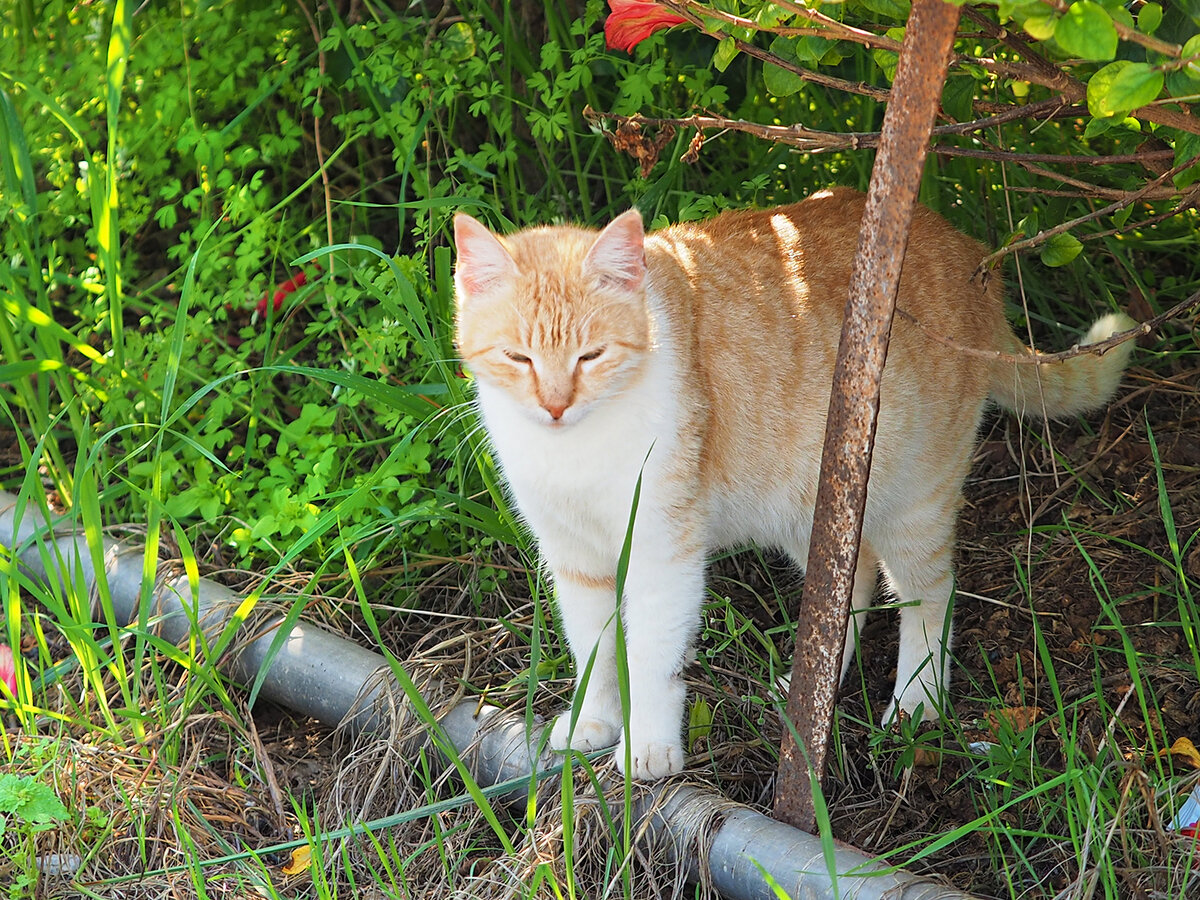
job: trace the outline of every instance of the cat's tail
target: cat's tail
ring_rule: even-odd
[[[1133,348],[1133,340],[1128,340],[1102,353],[1086,353],[1063,360],[1039,365],[1001,360],[992,363],[990,397],[1004,408],[1019,414],[1058,418],[1074,416],[1103,406],[1114,394]],[[1109,314],[1096,321],[1080,342],[1081,347],[1098,343],[1118,332],[1135,327],[1137,323],[1124,314]],[[1006,326],[1003,352],[1009,356],[1028,357],[1031,351]]]

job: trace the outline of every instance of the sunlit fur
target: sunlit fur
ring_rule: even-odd
[[[680,673],[699,627],[707,552],[752,543],[781,548],[802,566],[807,554],[832,371],[864,197],[838,188],[795,205],[766,211],[726,213],[710,221],[674,226],[645,237],[637,212],[625,213],[601,232],[571,227],[537,228],[498,238],[465,214],[456,218],[457,345],[476,382],[479,409],[520,513],[533,532],[556,587],[559,621],[582,673],[596,655],[573,727],[569,713],[555,722],[551,743],[587,750],[618,744],[616,764],[642,780],[662,777],[683,767],[681,732],[685,695]],[[1039,415],[1066,416],[1102,405],[1116,389],[1130,346],[1049,366],[1021,365],[954,351],[902,317],[895,322],[885,374],[854,602],[856,611],[869,605],[879,571],[903,605],[894,707],[935,717],[946,680],[955,521],[982,411],[989,396],[1007,407]],[[962,346],[1018,354],[1027,352],[1005,323],[1000,281],[971,279],[984,251],[934,213],[917,209],[897,304],[932,331]],[[615,578],[640,476],[641,487],[623,604],[631,700],[627,747],[623,736],[614,643]],[[1099,321],[1086,338],[1098,342],[1128,321],[1114,315]]]

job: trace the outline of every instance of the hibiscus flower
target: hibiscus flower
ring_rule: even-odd
[[[636,45],[657,30],[679,24],[686,23],[688,20],[650,0],[608,0],[611,11],[605,23],[606,44],[609,48],[631,52]]]
[[[7,686],[10,693],[15,695],[17,689],[15,668],[15,664],[12,651],[7,645],[0,644],[0,680]],[[0,693],[0,698],[4,695]]]

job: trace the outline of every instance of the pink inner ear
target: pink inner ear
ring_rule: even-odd
[[[466,296],[476,295],[492,287],[499,282],[516,274],[516,266],[508,251],[488,228],[470,216],[460,213],[454,219],[457,254],[455,277],[459,291]]]
[[[633,293],[641,288],[646,274],[643,225],[640,213],[635,208],[619,216],[602,231],[589,252],[584,264],[585,273],[593,276],[603,282]]]

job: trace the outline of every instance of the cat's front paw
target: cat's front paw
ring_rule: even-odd
[[[631,752],[629,757],[630,777],[639,781],[655,781],[680,772],[684,769],[684,753],[680,743],[660,742],[631,742]],[[622,738],[614,753],[614,757],[618,771],[624,774],[626,770],[625,742]]]
[[[588,752],[612,747],[617,741],[620,731],[620,725],[602,719],[579,716],[572,731],[570,710],[558,716],[553,725],[550,736],[550,745],[554,750],[563,751],[570,749]]]
[[[898,708],[911,718],[915,717],[918,708],[920,708],[920,721],[926,722],[939,720],[939,710],[937,702],[931,699],[925,688],[917,684],[914,689],[905,690],[897,703],[896,697],[888,705],[881,719],[881,723],[884,728],[888,728],[895,720]]]

